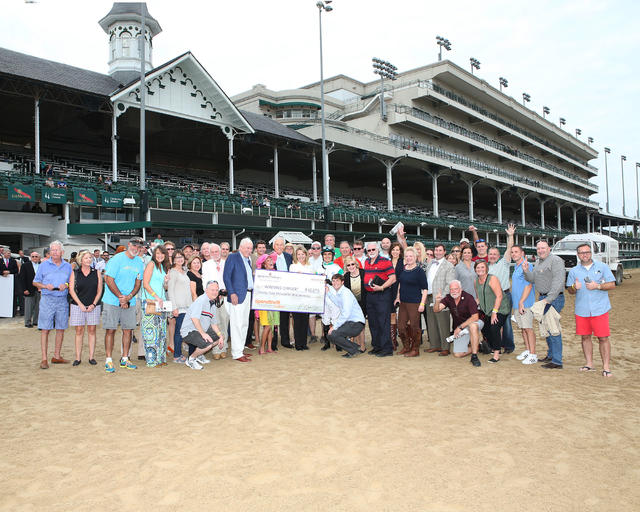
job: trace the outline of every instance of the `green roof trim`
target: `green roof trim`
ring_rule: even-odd
[[[307,102],[290,102],[276,103],[265,100],[259,99],[259,106],[284,107],[313,107],[319,109],[322,107],[318,104]]]

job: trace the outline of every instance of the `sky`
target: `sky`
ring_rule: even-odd
[[[593,198],[605,205],[604,146],[612,150],[608,157],[610,211],[622,214],[621,154],[628,158],[624,164],[626,213],[635,218],[637,210],[636,162],[640,162],[640,32],[636,26],[640,15],[640,1],[540,0],[534,2],[493,0],[436,2],[427,0],[333,0],[333,11],[322,15],[325,77],[344,74],[366,83],[378,77],[372,73],[371,58],[375,56],[391,62],[402,72],[437,61],[436,35],[450,39],[453,48],[443,56],[466,69],[472,56],[482,63],[477,75],[497,87],[501,75],[510,83],[504,91],[521,101],[523,91],[532,97],[527,106],[540,114],[544,105],[552,110],[548,118],[557,123],[560,116],[568,120],[565,129],[574,135],[576,127],[582,130],[581,141],[591,136],[600,155],[590,163],[601,170],[593,180],[601,189]],[[296,88],[319,80],[319,37],[317,0],[284,0],[274,1],[244,0],[148,0],[148,10],[164,29],[154,40],[153,65],[158,65],[189,49],[230,97],[261,83],[274,90]],[[113,2],[101,0],[37,0],[36,4],[19,0],[0,0],[0,47],[104,73],[107,73],[108,39],[97,22],[109,12]]]

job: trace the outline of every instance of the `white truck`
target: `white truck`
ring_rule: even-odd
[[[558,255],[564,260],[566,272],[571,268],[577,265],[577,246],[584,244],[589,244],[591,248],[593,259],[601,261],[609,266],[616,280],[616,285],[621,285],[623,280],[623,266],[619,259],[619,246],[618,241],[611,237],[597,233],[571,234],[557,242],[552,249],[552,253]]]

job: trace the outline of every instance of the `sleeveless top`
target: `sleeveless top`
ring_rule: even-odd
[[[493,274],[488,274],[487,278],[483,284],[480,283],[478,279],[476,279],[475,284],[479,306],[479,307],[486,315],[490,315],[495,303],[496,296],[495,294],[489,285],[489,281],[492,275]],[[503,299],[497,313],[505,315],[509,314],[511,308],[509,302],[503,294]]]
[[[159,270],[154,263],[153,265],[153,272],[149,284],[150,288],[156,293],[157,297],[163,300],[166,300],[164,285],[164,280],[166,273],[162,266]],[[145,288],[145,298],[149,300],[155,300],[156,298],[149,294]]]
[[[190,280],[196,283],[196,294],[199,298],[204,292],[202,280],[202,278],[198,278],[192,271],[188,271],[187,274]]]
[[[84,275],[81,269],[74,270],[75,276],[75,291],[78,298],[83,305],[88,307],[95,300],[98,288],[98,276],[95,269],[91,269],[87,276]],[[72,303],[79,306],[79,305],[76,301],[72,299]]]

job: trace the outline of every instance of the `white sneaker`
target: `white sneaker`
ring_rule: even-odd
[[[538,362],[538,358],[536,354],[529,354],[522,362],[522,364],[529,365],[534,364]]]
[[[188,358],[185,364],[189,367],[194,370],[202,370],[203,366],[197,361],[197,359]]]
[[[522,361],[526,359],[530,354],[529,350],[525,350],[516,357],[516,359]]]
[[[201,364],[209,364],[210,362],[211,361],[204,356],[205,355],[201,355],[196,358],[196,361]]]

